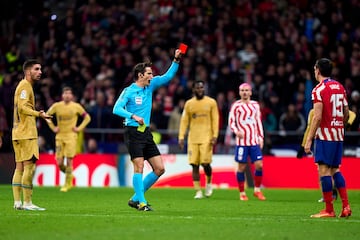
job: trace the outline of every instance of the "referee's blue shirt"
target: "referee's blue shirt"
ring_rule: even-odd
[[[143,118],[146,126],[150,126],[150,120],[152,105],[152,97],[153,91],[171,81],[175,75],[178,69],[179,64],[173,61],[170,67],[165,74],[153,77],[149,85],[143,88],[133,83],[128,87],[123,90],[116,102],[113,109],[113,114],[117,115],[121,117],[125,118],[125,126],[129,126],[138,127],[139,125],[135,120],[130,117],[134,114]]]

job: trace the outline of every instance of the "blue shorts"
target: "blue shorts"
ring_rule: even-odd
[[[315,146],[314,155],[315,159],[315,163],[321,164],[325,164],[331,167],[336,168],[340,166],[341,164],[343,149],[343,142],[341,141],[328,141],[320,140],[316,139],[314,145]]]
[[[250,156],[251,162],[252,163],[256,162],[254,161],[262,160],[263,158],[261,150],[259,145],[255,145],[257,146],[236,146],[235,151],[235,161],[239,163],[247,163],[248,156]]]

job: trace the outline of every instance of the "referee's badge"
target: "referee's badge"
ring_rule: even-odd
[[[20,94],[20,99],[26,99],[27,94],[26,91],[27,90],[22,90]]]
[[[135,104],[137,105],[141,105],[142,103],[142,97],[141,96],[137,96],[136,98],[135,96]]]

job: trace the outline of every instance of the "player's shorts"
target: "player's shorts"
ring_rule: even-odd
[[[263,158],[260,146],[258,145],[254,145],[256,146],[236,146],[235,151],[235,161],[239,163],[247,163],[248,161],[248,157],[250,157],[251,161],[251,163],[254,163],[255,161],[262,160]]]
[[[62,138],[56,137],[55,143],[56,147],[56,156],[57,158],[61,158],[65,157],[72,158],[76,155],[77,143],[77,134],[70,134],[65,137],[60,137]]]
[[[325,164],[331,167],[336,168],[340,166],[341,165],[343,150],[343,142],[341,141],[327,141],[316,139],[315,138],[314,147],[315,145],[314,155],[315,163],[320,164]]]
[[[35,162],[35,161],[39,159],[39,150],[38,139],[36,138],[34,139],[28,139],[14,140],[12,141],[15,155],[15,161],[17,162],[21,162],[31,160]]]
[[[188,160],[189,164],[194,165],[206,164],[210,164],[212,161],[213,149],[213,145],[210,143],[203,143],[201,144],[188,144]]]
[[[160,155],[160,152],[158,148],[153,139],[153,137],[149,128],[147,126],[144,132],[137,131],[137,127],[126,126],[124,136],[126,146],[127,146],[131,159],[142,157],[146,160],[148,160],[153,157]]]

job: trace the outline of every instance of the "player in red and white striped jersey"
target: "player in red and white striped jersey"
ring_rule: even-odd
[[[240,100],[236,101],[232,106],[230,110],[228,122],[231,130],[236,136],[235,160],[238,164],[237,172],[236,176],[240,193],[240,200],[247,201],[248,199],[245,192],[245,171],[248,158],[250,156],[251,162],[255,164],[254,185],[255,185],[254,192],[254,196],[260,200],[264,200],[266,199],[260,189],[262,178],[263,159],[261,150],[263,146],[263,141],[264,137],[263,126],[261,120],[261,114],[259,105],[257,101],[251,100],[252,90],[251,85],[247,83],[243,83],[239,87]]]
[[[306,153],[311,153],[311,147],[313,139],[315,139],[315,154],[314,152],[315,161],[318,165],[319,174],[321,182],[323,197],[326,208],[318,213],[310,216],[315,218],[332,217],[336,217],[332,200],[332,176],[342,201],[342,210],[339,217],[349,217],[351,214],[344,177],[340,171],[339,167],[341,164],[343,148],[344,132],[345,123],[349,120],[349,109],[345,91],[343,86],[338,82],[330,78],[332,70],[332,63],[329,59],[323,58],[316,61],[314,68],[315,79],[320,83],[312,90],[312,96],[314,113],[307,138],[305,144],[304,149]]]

